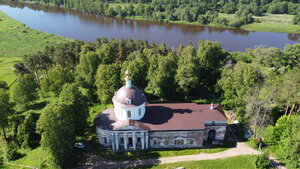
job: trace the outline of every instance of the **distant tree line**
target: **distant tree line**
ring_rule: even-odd
[[[82,136],[86,129],[88,114],[87,107],[94,103],[109,104],[114,94],[124,83],[124,73],[127,68],[132,72],[133,84],[143,90],[150,102],[192,102],[203,103],[220,102],[226,110],[233,110],[239,121],[250,125],[253,129],[255,138],[265,135],[266,139],[280,148],[280,154],[287,164],[292,167],[300,164],[297,152],[300,151],[298,144],[300,138],[296,136],[298,130],[292,130],[291,137],[283,137],[275,142],[272,133],[281,135],[272,125],[279,123],[278,118],[287,118],[292,120],[283,120],[286,124],[282,130],[290,130],[289,125],[295,124],[299,128],[297,121],[300,113],[300,44],[288,45],[282,50],[275,48],[262,48],[250,49],[246,52],[228,52],[222,48],[219,42],[205,41],[200,41],[197,48],[192,45],[182,46],[172,49],[163,43],[159,45],[145,41],[128,39],[117,40],[101,38],[94,43],[76,41],[56,46],[48,46],[43,50],[31,55],[24,55],[22,63],[15,64],[16,82],[9,88],[5,82],[0,82],[0,126],[3,139],[7,141],[6,152],[6,158],[10,160],[18,158],[18,147],[25,147],[34,148],[40,145],[49,153],[49,163],[56,168],[65,168],[73,152],[73,145],[76,136]],[[293,150],[289,149],[288,143],[292,145]]]
[[[280,1],[264,0],[259,1],[247,0],[235,0],[231,1],[217,0],[202,1],[198,0],[182,0],[178,1],[172,0],[129,0],[125,1],[121,0],[14,0],[20,2],[24,2],[29,1],[76,9],[87,12],[109,16],[128,17],[137,16],[156,21],[175,21],[194,22],[202,24],[216,23],[220,25],[229,26],[238,26],[254,22],[253,15],[258,16],[264,13],[281,14],[286,14],[299,15],[300,7],[299,0],[284,0]],[[219,13],[235,14],[235,18],[232,22],[223,17],[219,16]],[[294,23],[299,25],[299,17],[294,16]]]

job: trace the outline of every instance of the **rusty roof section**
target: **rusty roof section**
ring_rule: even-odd
[[[228,121],[220,105],[215,105],[214,109],[210,111],[210,104],[183,103],[169,103],[167,104],[149,104],[146,108],[146,112],[144,117],[140,120],[117,120],[114,114],[114,109],[107,109],[101,113],[96,116],[95,121],[95,125],[105,130],[117,130],[121,128],[129,125],[134,126],[138,128],[149,130],[186,130],[205,129],[205,124],[204,126],[205,121]]]

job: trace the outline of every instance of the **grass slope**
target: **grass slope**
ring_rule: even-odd
[[[25,155],[24,157],[19,159],[15,161],[13,161],[10,163],[25,165],[31,166],[39,168],[41,168],[44,163],[47,159],[47,154],[45,150],[44,150],[40,147],[37,148],[33,150],[24,150],[24,149],[21,151],[20,152]]]
[[[149,167],[145,167],[143,168],[163,169],[172,169],[180,167],[183,167],[187,169],[255,169],[255,167],[253,163],[255,156],[256,155],[242,155],[244,156],[240,156],[223,159],[213,160],[194,161],[188,162],[183,162],[168,164],[164,164],[156,166]]]
[[[64,43],[72,40],[67,38],[57,36],[26,27],[25,25],[7,16],[4,12],[0,11],[0,71],[0,80],[3,80],[10,84],[15,80],[15,76],[13,73],[13,65],[21,61],[23,55],[35,53],[38,50],[42,50],[45,46],[59,44]]]

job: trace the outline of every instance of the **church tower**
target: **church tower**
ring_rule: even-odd
[[[126,77],[125,78],[126,84],[117,91],[114,96],[112,100],[114,105],[114,113],[118,120],[127,120],[125,119],[140,120],[145,114],[145,106],[146,98],[143,92],[139,89],[136,86],[132,85],[131,78],[132,80],[131,73],[128,69],[125,73]]]

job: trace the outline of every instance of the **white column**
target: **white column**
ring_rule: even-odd
[[[112,149],[114,152],[115,148],[115,140],[114,133],[111,133],[111,143]]]
[[[128,139],[127,134],[128,133],[124,132],[124,146],[125,150],[128,150]]]
[[[118,152],[119,148],[119,137],[118,133],[115,133],[115,139],[116,149]]]
[[[145,136],[145,132],[142,132],[141,140],[142,144],[142,150],[146,149],[145,148],[145,138],[144,140]]]
[[[149,140],[148,131],[146,134],[146,149],[150,148],[149,147]]]
[[[133,138],[133,147],[135,151],[136,149],[136,133],[134,131],[133,133],[132,136],[133,134],[132,140]]]

